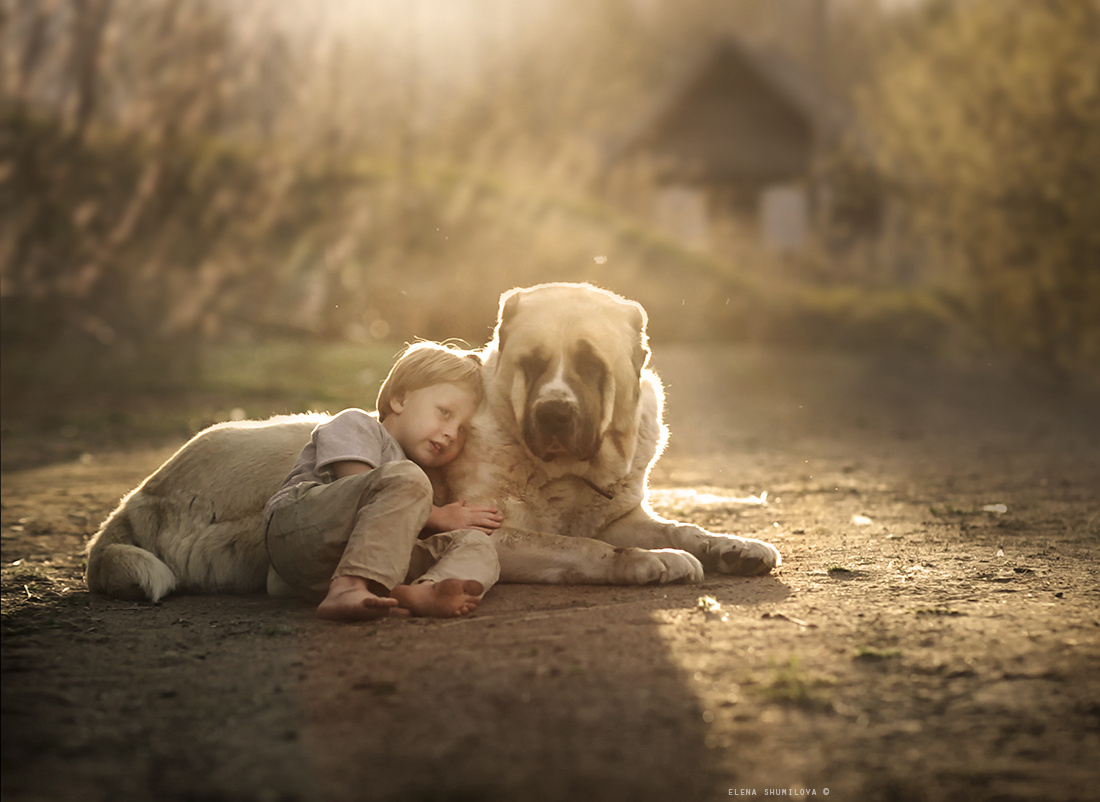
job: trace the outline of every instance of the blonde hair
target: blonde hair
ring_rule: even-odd
[[[481,359],[475,352],[461,349],[445,344],[430,342],[418,342],[408,346],[398,357],[380,389],[376,405],[379,419],[383,421],[392,410],[391,401],[408,393],[434,385],[447,383],[461,386],[470,390],[475,397],[476,405],[480,405],[484,395],[481,371],[482,365]]]

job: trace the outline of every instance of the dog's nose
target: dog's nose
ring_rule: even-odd
[[[536,410],[536,416],[540,429],[545,433],[552,436],[564,436],[570,434],[574,427],[576,411],[574,405],[566,401],[558,400],[542,402]]]

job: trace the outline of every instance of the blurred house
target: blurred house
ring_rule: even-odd
[[[607,152],[606,173],[641,168],[653,182],[652,213],[657,223],[689,244],[703,248],[710,246],[715,228],[733,222],[758,234],[765,244],[779,251],[799,251],[808,243],[823,193],[815,184],[813,168],[819,157],[835,145],[851,124],[853,114],[831,94],[815,76],[780,53],[757,47],[733,37],[716,45],[684,79],[657,97],[652,108]]]

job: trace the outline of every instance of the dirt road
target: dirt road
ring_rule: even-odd
[[[499,586],[471,619],[336,625],[315,621],[304,606],[257,597],[175,597],[155,606],[93,598],[83,589],[81,547],[113,505],[169,452],[165,448],[87,454],[82,460],[3,474],[3,799],[8,800],[255,800],[698,800],[779,794],[835,800],[1087,800],[1100,796],[1100,595],[1100,432],[1095,399],[1027,389],[1002,376],[828,357],[723,349],[665,349],[655,357],[667,387],[672,443],[653,476],[654,504],[664,515],[775,541],[786,562],[774,576],[748,580],[711,577],[702,585],[647,588]]]

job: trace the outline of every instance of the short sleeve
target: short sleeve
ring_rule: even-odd
[[[374,416],[360,409],[346,409],[328,421],[317,426],[312,434],[316,450],[316,469],[318,473],[333,463],[344,461],[362,461],[374,468],[386,463],[404,459],[404,455],[396,441]]]

